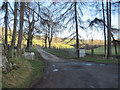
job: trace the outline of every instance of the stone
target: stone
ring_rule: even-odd
[[[12,63],[8,62],[7,58],[5,57],[7,56],[2,56],[2,67],[3,67],[8,71],[10,71],[12,68]]]
[[[16,63],[13,63],[13,66],[16,66]]]
[[[53,72],[57,72],[58,70],[59,69],[54,69]]]
[[[34,60],[35,56],[35,53],[33,52],[25,52],[24,55],[25,58],[30,60]]]
[[[7,69],[3,67],[2,70],[2,72],[5,72],[6,74],[7,70]]]
[[[7,68],[6,63],[8,63],[8,61],[6,57],[4,56],[2,56],[2,66],[6,68],[6,66]]]

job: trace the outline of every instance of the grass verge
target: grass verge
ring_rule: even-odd
[[[80,60],[92,62],[105,63],[118,64],[120,64],[119,60],[113,57],[110,59],[108,59],[100,55],[95,55],[93,56],[89,55],[84,56],[86,57],[82,57],[76,60]],[[58,56],[65,58],[69,58],[67,59],[72,58],[77,59],[74,57],[66,51],[62,50],[53,49],[45,48],[43,49],[48,52],[57,56]]]
[[[119,64],[120,64],[119,60],[115,58],[108,59],[104,57],[98,55],[90,56],[92,55],[88,55],[84,57],[83,57],[77,60],[89,61],[92,62],[105,63]]]
[[[71,58],[76,58],[70,54],[69,53],[68,51],[64,50],[59,50],[61,49],[57,50],[59,49],[47,48],[43,48],[44,51],[45,49],[45,51],[57,56],[60,57],[68,59]]]
[[[35,60],[31,61],[33,60],[28,60],[23,57],[18,58],[14,59],[11,59],[12,62],[17,64],[16,65],[11,71],[7,73],[3,73],[3,88],[28,88],[31,83],[35,80],[41,76],[41,72],[40,72],[45,66],[45,64],[38,58],[39,54],[36,54],[36,56]],[[37,50],[34,49],[33,51],[36,53],[37,53]]]

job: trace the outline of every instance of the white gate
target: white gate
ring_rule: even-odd
[[[79,52],[80,57],[84,57],[86,54],[85,49],[80,49]]]

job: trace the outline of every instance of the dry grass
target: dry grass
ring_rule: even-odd
[[[23,57],[22,57],[15,59],[11,59],[11,63],[12,62],[16,63],[16,67],[15,65],[14,69],[7,73],[3,73],[3,88],[28,88],[32,82],[38,78],[40,78],[42,73],[41,72],[42,69],[46,66],[43,62],[41,58],[38,58],[39,54],[37,54],[35,58],[35,60],[28,60]],[[36,53],[37,53],[37,50],[36,49],[32,50]]]
[[[26,61],[21,60],[24,58],[20,58],[15,61],[16,63],[16,69],[11,70],[10,72],[6,74],[7,73],[3,73],[3,89],[4,87],[9,88],[7,87],[12,88],[14,88],[12,87],[16,88],[20,87],[27,79],[31,74],[32,71],[33,73],[32,67],[29,62],[25,60]]]

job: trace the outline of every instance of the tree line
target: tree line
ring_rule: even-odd
[[[100,1],[102,2],[93,2],[94,6],[99,7],[101,8],[96,8],[96,11],[93,12],[101,11],[97,13],[102,13],[102,19],[97,18],[96,16],[94,20],[83,21],[82,16],[85,15],[84,10],[84,8],[86,8],[93,7],[90,2],[78,2],[75,0],[73,1],[75,2],[54,2],[48,3],[51,5],[46,5],[46,7],[44,2],[18,2],[15,0],[12,7],[11,3],[6,0],[4,0],[4,1],[0,9],[3,13],[4,17],[3,19],[4,21],[2,24],[4,28],[5,26],[5,38],[3,44],[4,42],[4,54],[7,56],[11,57],[12,55],[12,53],[11,53],[14,48],[16,40],[18,41],[17,42],[17,57],[21,56],[21,46],[23,38],[24,36],[27,41],[27,45],[26,49],[29,50],[32,45],[32,41],[34,37],[35,34],[43,34],[44,36],[45,49],[46,47],[47,49],[47,40],[48,42],[49,48],[51,48],[52,39],[55,34],[61,32],[63,32],[66,28],[70,28],[68,29],[73,30],[73,32],[70,36],[72,37],[72,39],[76,39],[76,49],[78,59],[79,57],[79,42],[80,34],[78,33],[79,29],[83,29],[84,30],[90,27],[93,27],[96,23],[98,26],[102,26],[102,29],[104,33],[104,42],[105,40],[104,49],[105,55],[108,59],[111,55],[111,37],[115,42],[114,35],[114,31],[119,31],[119,29],[113,28],[112,29],[111,20],[112,9],[114,11],[116,10],[113,8],[118,6],[120,2],[112,2],[109,0],[106,1],[102,0]],[[11,22],[13,22],[13,29],[12,36],[12,40],[10,45],[8,45],[8,37],[7,39],[8,33],[8,28],[11,28],[10,25]],[[89,23],[89,25],[85,27],[85,23]],[[114,43],[115,45],[116,54],[117,54],[116,45],[116,43]],[[18,40],[15,38],[18,37],[18,39]],[[17,35],[16,33],[18,33],[18,36]],[[8,50],[9,47],[9,52]],[[27,38],[26,36],[27,34]]]

